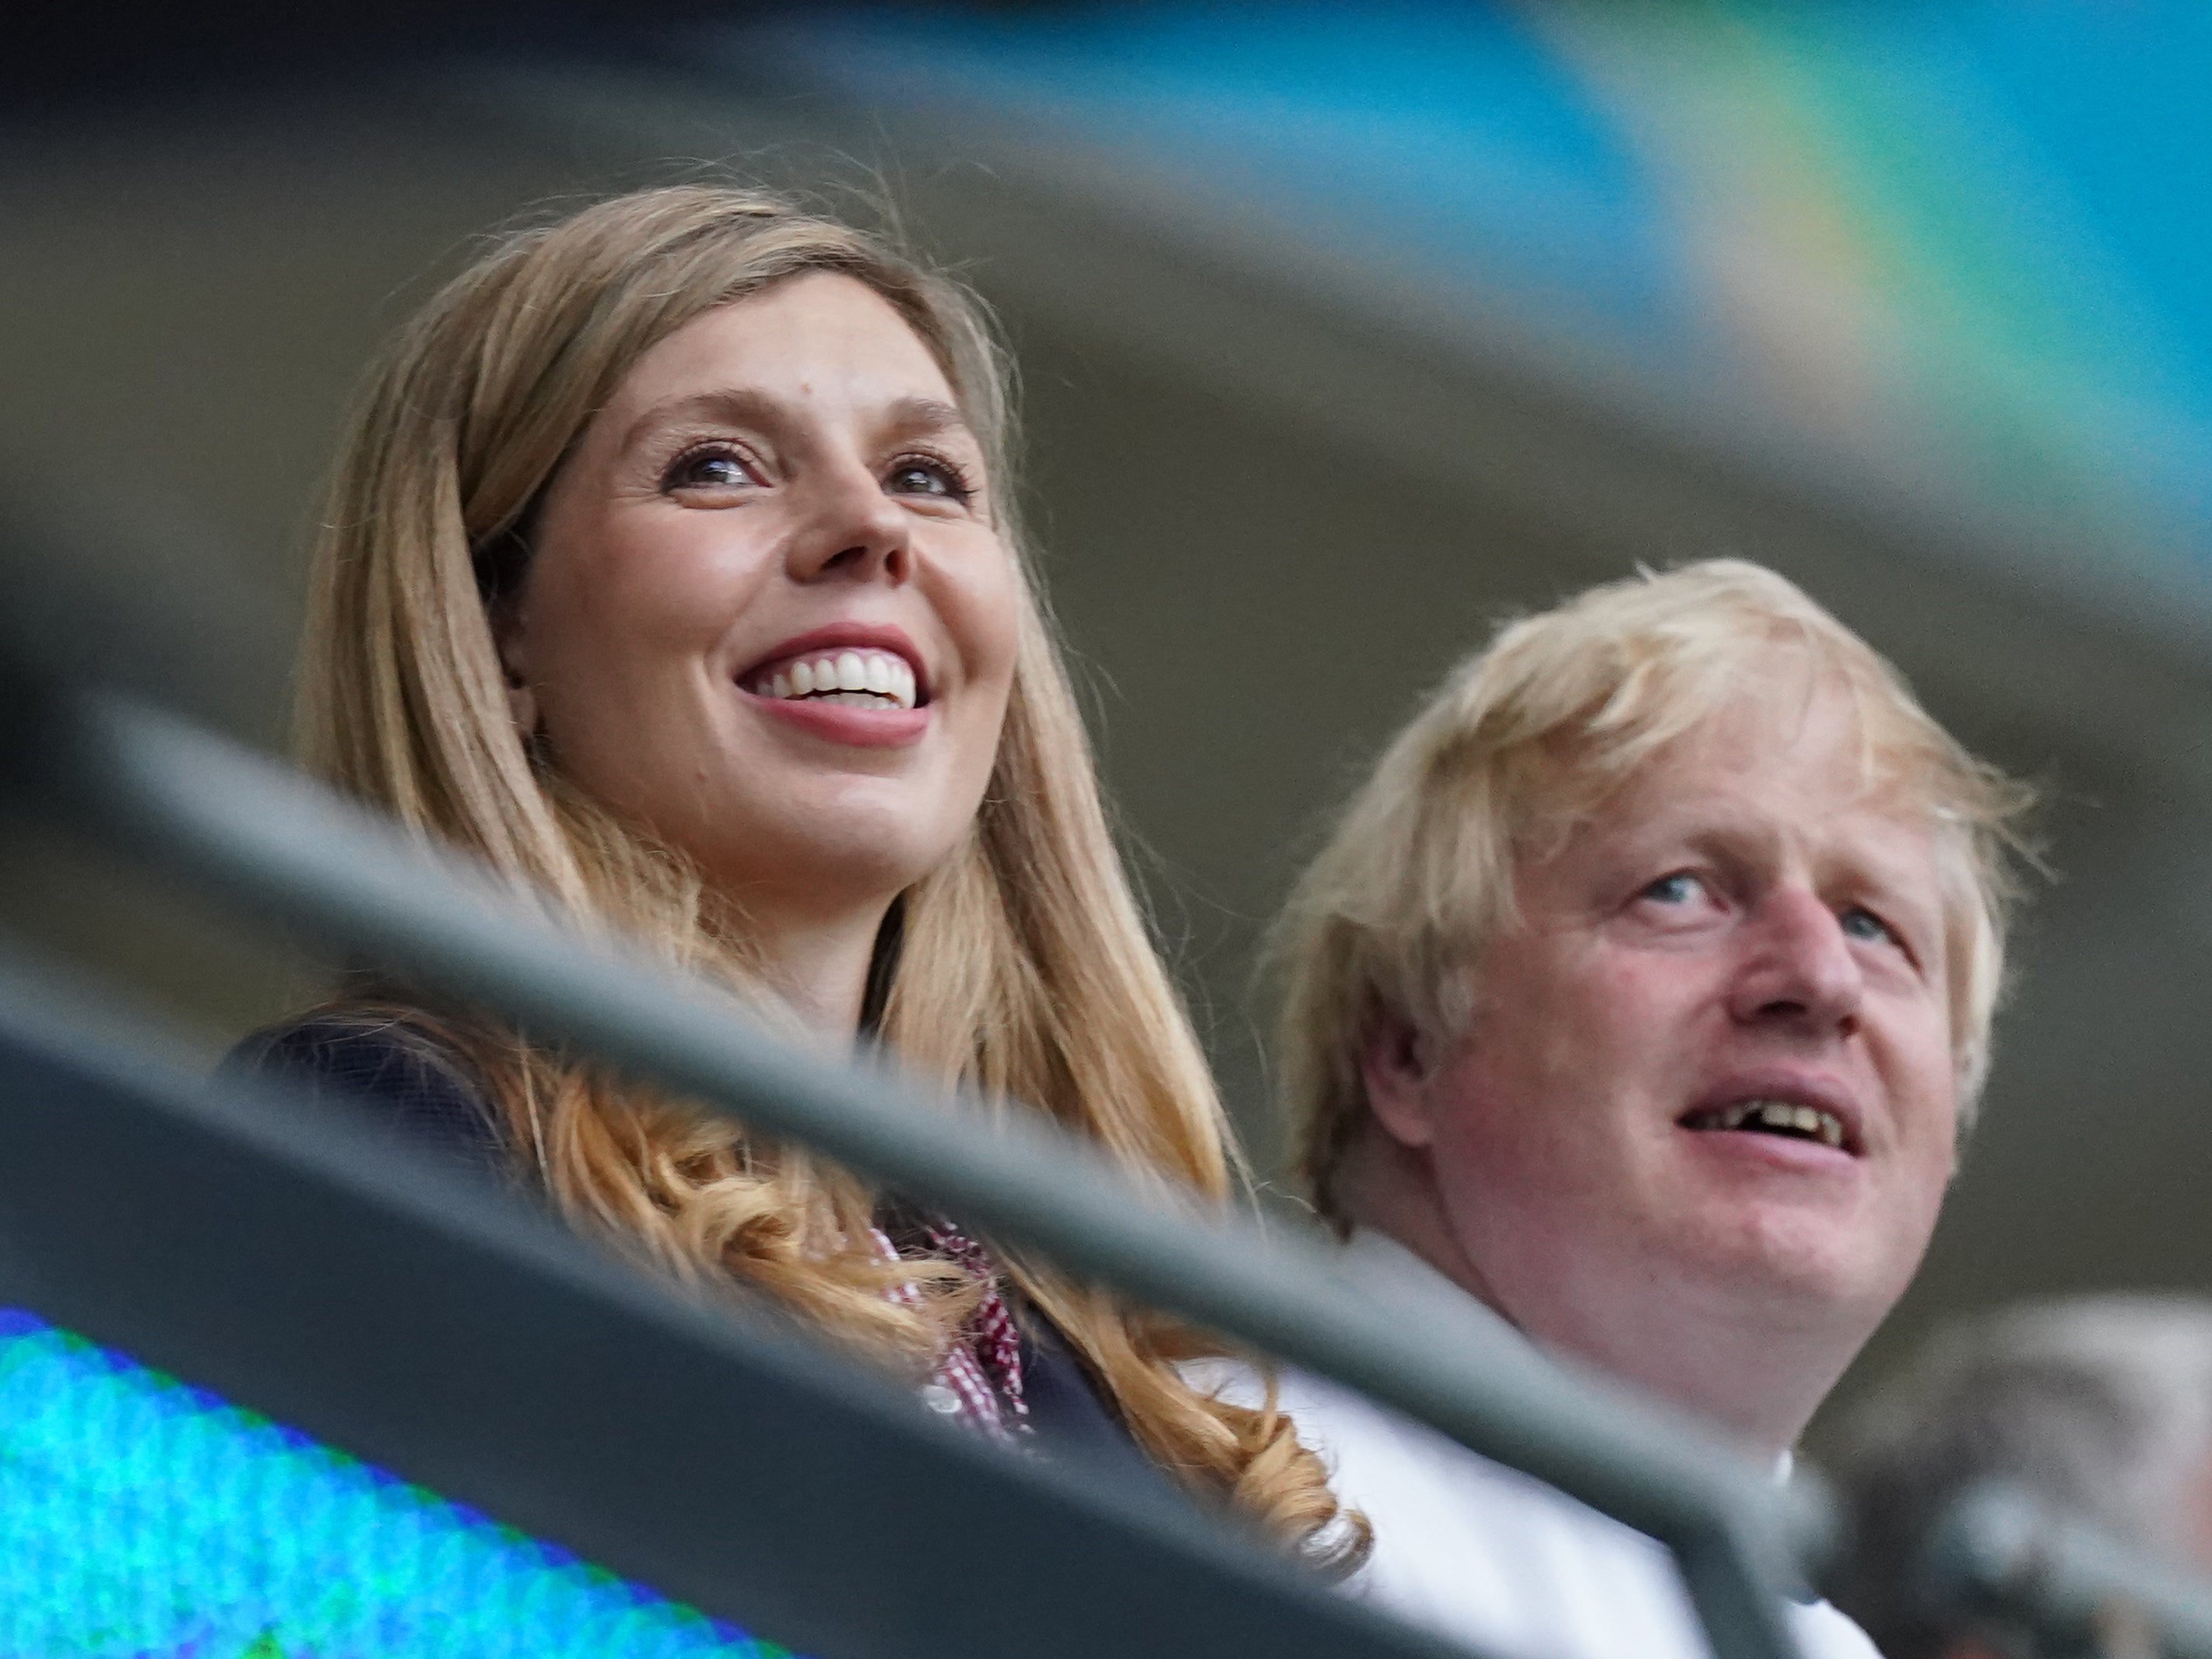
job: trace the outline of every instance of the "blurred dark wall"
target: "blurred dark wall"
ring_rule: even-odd
[[[191,562],[214,561],[208,581],[243,585],[289,619],[300,605],[313,506],[349,392],[374,345],[481,230],[574,179],[537,144],[459,116],[449,102],[323,82],[306,94],[138,110],[89,103],[0,134],[0,216],[9,252],[0,263],[1,457],[48,502],[143,526],[146,545],[121,552],[192,581]],[[8,925],[153,997],[212,1051],[319,990],[319,974],[294,951],[34,826],[0,822],[0,915]],[[289,661],[275,657],[252,668],[264,684],[260,720],[240,735],[281,748],[289,703]]]

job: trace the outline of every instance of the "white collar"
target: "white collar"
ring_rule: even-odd
[[[1342,1248],[1343,1257],[1364,1277],[1418,1297],[1432,1297],[1447,1293],[1462,1302],[1476,1322],[1494,1329],[1494,1335],[1528,1352],[1540,1352],[1534,1342],[1498,1311],[1405,1244],[1370,1227],[1354,1227]]]
[[[1512,1322],[1430,1260],[1373,1228],[1355,1228],[1345,1243],[1345,1257],[1362,1276],[1414,1297],[1437,1297],[1448,1292],[1468,1305],[1468,1312],[1524,1347],[1536,1347]]]

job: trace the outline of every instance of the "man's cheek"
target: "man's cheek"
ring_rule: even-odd
[[[1479,1206],[1491,1214],[1540,1203],[1555,1185],[1560,1160],[1559,1148],[1545,1146],[1540,1117],[1517,1118],[1498,1113],[1459,1115],[1443,1125],[1437,1146],[1441,1174],[1459,1205]]]

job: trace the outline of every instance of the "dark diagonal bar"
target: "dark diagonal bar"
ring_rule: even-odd
[[[149,1059],[129,1037],[60,1017],[0,980],[0,1305],[25,1307],[725,1620],[823,1659],[1149,1659],[1176,1653],[1363,1659],[1445,1659],[1454,1647],[1390,1626],[1160,1492],[1004,1452],[931,1419],[908,1396],[758,1309],[743,1313],[690,1302],[588,1247],[516,1196],[411,1145],[369,1115],[230,1082],[210,1084]]]
[[[47,800],[134,854],[448,994],[495,1009],[544,1036],[558,1036],[775,1134],[810,1145],[873,1178],[942,1204],[971,1224],[1161,1307],[1364,1390],[1485,1454],[1530,1473],[1672,1546],[1723,1659],[1776,1659],[1794,1650],[1778,1599],[1807,1526],[1788,1495],[1710,1433],[1634,1396],[1490,1341],[1453,1300],[1351,1283],[1330,1258],[1296,1240],[1262,1237],[1250,1224],[1168,1209],[1087,1146],[1042,1122],[922,1095],[885,1069],[836,1071],[768,1037],[724,994],[547,921],[460,860],[426,848],[269,763],[121,695],[46,684],[20,694],[16,755]]]

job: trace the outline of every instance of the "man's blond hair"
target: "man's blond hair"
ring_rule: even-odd
[[[2002,984],[2007,921],[2019,891],[2014,856],[2027,851],[2017,828],[2033,791],[1971,755],[1925,712],[1896,670],[1788,580],[1747,561],[1713,560],[1597,586],[1545,613],[1505,625],[1486,648],[1461,663],[1386,750],[1296,886],[1275,933],[1274,953],[1287,981],[1279,1052],[1285,1102],[1299,1130],[1301,1170],[1323,1216],[1345,1225],[1334,1178],[1369,1117],[1360,1062],[1370,1041],[1391,1024],[1410,1029],[1427,1053],[1440,1052],[1460,1034],[1485,946],[1512,923],[1515,865],[1555,852],[1575,827],[1660,750],[1772,680],[1778,653],[1801,654],[1812,685],[1833,685],[1850,696],[1867,784],[1936,828],[1943,894],[1951,1019],[1964,1127],[1988,1070],[1990,1024]]]

